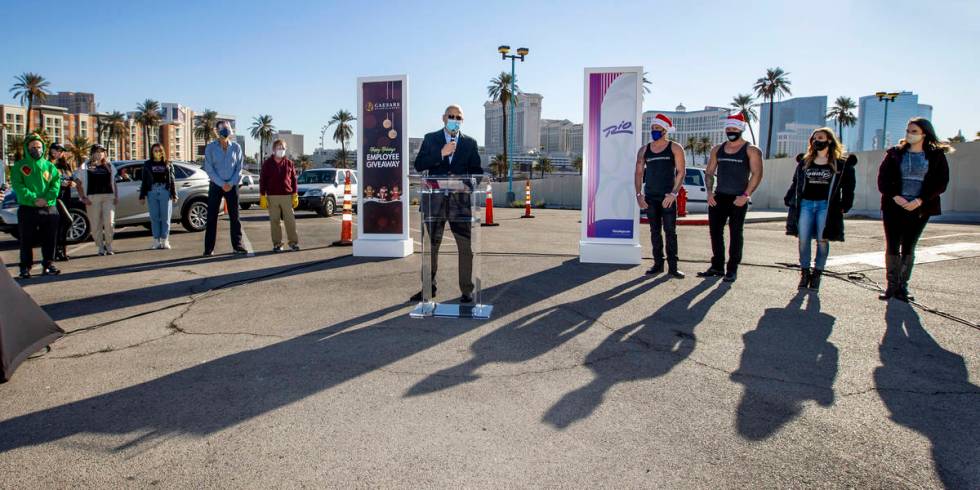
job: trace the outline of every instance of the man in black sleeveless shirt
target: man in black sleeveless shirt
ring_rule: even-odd
[[[711,277],[724,275],[724,282],[734,282],[737,277],[737,269],[742,257],[743,239],[743,227],[751,195],[758,188],[763,176],[763,163],[761,150],[742,139],[742,134],[747,125],[742,114],[738,113],[727,117],[725,130],[728,141],[712,149],[706,173],[706,185],[708,193],[709,214],[709,227],[712,250],[711,266],[704,272],[697,273],[699,277]],[[725,258],[724,228],[727,222],[729,228],[730,240],[727,268]],[[719,181],[716,189],[714,184],[716,175]]]
[[[648,270],[646,274],[661,274],[664,270],[664,234],[666,239],[666,259],[670,276],[680,279],[686,276],[678,269],[676,223],[677,211],[676,198],[683,183],[685,172],[684,149],[666,136],[673,128],[672,121],[665,115],[657,113],[651,126],[651,142],[639,149],[636,162],[635,181],[636,196],[640,209],[646,212],[651,229],[651,237],[654,266]]]

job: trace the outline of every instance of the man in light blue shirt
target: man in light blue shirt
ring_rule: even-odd
[[[241,147],[233,139],[233,133],[230,122],[220,120],[216,127],[219,139],[208,143],[205,149],[205,160],[203,168],[210,178],[204,257],[212,256],[216,241],[218,218],[222,198],[226,200],[231,227],[231,240],[233,249],[236,254],[244,254],[249,253],[242,243],[242,233],[239,215],[239,199],[238,192],[244,157]]]

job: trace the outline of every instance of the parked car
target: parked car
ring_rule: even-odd
[[[343,204],[345,179],[345,171],[336,169],[310,169],[301,173],[298,177],[299,210],[309,210],[317,212],[321,216],[331,216],[336,213],[337,206]],[[354,206],[356,206],[357,187],[358,183],[356,171],[350,169],[352,197],[355,197]]]
[[[687,193],[687,213],[707,213],[708,209],[706,188],[705,183],[705,169],[697,167],[687,167],[683,186]]]
[[[175,181],[178,199],[174,205],[173,222],[180,222],[185,229],[192,232],[204,231],[207,221],[207,198],[209,183],[208,175],[197,165],[189,162],[174,162]],[[139,193],[143,161],[113,161],[117,171],[116,183],[119,196],[119,201],[115,211],[115,224],[117,228],[129,226],[149,226],[150,221],[147,206],[139,202]],[[90,234],[90,228],[85,206],[79,199],[76,190],[72,188],[71,199],[66,204],[72,217],[72,225],[68,235],[68,241],[74,243],[86,240]],[[6,232],[17,238],[17,210],[19,206],[12,190],[4,198],[0,207],[0,232]]]
[[[259,176],[254,174],[247,173],[243,173],[239,185],[239,205],[242,210],[248,210],[252,205],[256,205],[260,202],[259,185]]]

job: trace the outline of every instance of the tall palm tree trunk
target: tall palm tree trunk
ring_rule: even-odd
[[[749,127],[751,137],[752,139],[753,145],[757,145],[756,138],[754,134],[754,131],[752,127],[751,123],[747,123],[748,129]]]
[[[770,97],[769,100],[770,107],[769,108],[769,123],[767,141],[766,155],[765,157],[766,159],[770,158],[771,148],[771,140],[773,128],[774,106],[774,98]]]
[[[29,97],[28,99],[27,116],[27,122],[25,136],[29,136],[31,132],[32,112],[33,102],[33,98]]]
[[[503,116],[502,121],[502,134],[503,152],[505,165],[503,169],[504,174],[502,177],[506,178],[510,173],[511,170],[508,151],[507,128],[507,121],[506,104],[501,101],[502,105],[502,112]]]

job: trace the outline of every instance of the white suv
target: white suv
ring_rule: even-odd
[[[298,209],[315,211],[321,216],[332,216],[336,211],[337,207],[342,205],[344,197],[345,174],[346,170],[329,168],[331,169],[310,169],[303,172],[298,176],[298,184],[299,204]],[[358,183],[356,171],[350,169],[351,177],[351,192],[354,206],[356,206]]]

